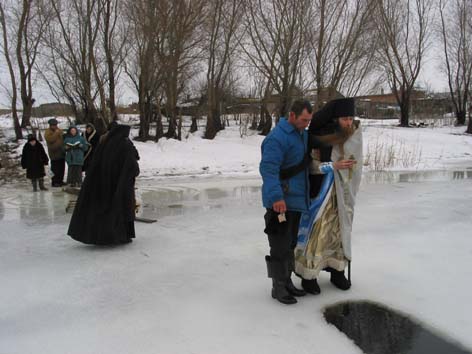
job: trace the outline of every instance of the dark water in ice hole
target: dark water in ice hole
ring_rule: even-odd
[[[197,210],[211,210],[231,206],[242,207],[250,205],[260,205],[261,202],[259,181],[255,181],[254,185],[244,186],[238,186],[226,187],[199,189],[182,186],[170,188],[142,189],[140,193],[142,204],[141,216],[154,218],[158,217],[186,215]],[[398,183],[413,183],[437,181],[448,181],[469,179],[472,180],[472,167],[468,167],[463,170],[424,171],[412,172],[391,172],[369,173],[364,174],[362,182],[364,184],[387,183],[385,184]],[[221,182],[214,182],[221,187]]]
[[[347,302],[336,304],[325,309],[324,315],[327,322],[334,325],[360,347],[365,354],[472,354],[472,352],[467,350],[447,339],[425,328],[411,319],[393,310],[378,304],[365,301]]]

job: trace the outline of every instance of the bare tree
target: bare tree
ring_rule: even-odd
[[[439,29],[439,34],[443,45],[444,63],[445,69],[448,79],[449,89],[457,120],[457,124],[461,125],[465,124],[468,101],[470,93],[472,76],[472,27],[467,24],[472,15],[472,1],[468,0],[455,0],[449,1],[439,0],[439,9],[441,21]]]
[[[125,63],[125,71],[133,83],[138,95],[138,101],[140,120],[139,138],[143,140],[149,139],[149,131],[151,122],[155,113],[158,120],[157,125],[162,129],[157,129],[155,138],[157,142],[163,135],[160,108],[160,100],[158,97],[163,86],[162,73],[163,69],[157,54],[157,46],[159,42],[161,24],[160,23],[162,19],[159,14],[158,0],[139,0],[129,3],[128,10],[129,32],[131,40],[128,43],[129,47],[128,50],[129,54]],[[156,102],[158,112],[154,112]]]
[[[309,27],[310,31],[309,42],[310,46],[309,65],[306,77],[312,77],[313,82],[318,90],[317,105],[322,106],[320,94],[323,88],[329,88],[342,91],[347,95],[352,96],[357,94],[365,82],[367,77],[375,71],[375,67],[372,53],[376,50],[378,44],[373,17],[375,6],[375,0],[314,0],[312,4],[313,17]],[[312,88],[312,81],[306,85]]]
[[[159,30],[160,35],[156,38],[157,44],[157,54],[158,60],[162,66],[162,75],[166,100],[165,105],[169,123],[166,137],[178,139],[179,135],[177,121],[178,115],[177,104],[179,97],[190,79],[191,69],[201,57],[200,51],[202,38],[201,33],[201,26],[205,16],[205,7],[206,1],[202,0],[158,0],[158,12],[161,19]]]
[[[241,22],[243,10],[243,2],[228,0],[213,0],[209,2],[208,11],[208,15],[205,27],[206,40],[205,43],[205,53],[207,56],[207,95],[208,109],[206,130],[204,137],[208,139],[213,139],[218,131],[224,128],[220,119],[221,112],[221,106],[224,90],[228,87],[232,69],[232,59],[238,47],[236,35]]]
[[[2,30],[3,40],[2,47],[7,63],[9,71],[12,88],[11,99],[12,115],[14,126],[16,140],[23,138],[22,131],[19,121],[17,109],[17,93],[16,78],[14,69],[10,53],[9,40],[9,36],[7,28],[7,22],[6,15],[3,2],[0,2],[0,22]]]
[[[77,116],[81,120],[94,123],[98,130],[104,130],[109,121],[106,92],[105,91],[107,79],[106,59],[100,44],[101,25],[106,7],[106,3],[102,0],[50,0],[54,15],[54,17],[45,40],[48,52],[43,59],[42,76],[57,97],[65,97],[74,108]]]
[[[432,0],[377,0],[376,20],[380,42],[379,56],[387,74],[387,78],[401,111],[400,126],[409,126],[409,118],[411,102],[411,96],[422,65],[424,56],[429,40],[429,35]]]
[[[261,110],[266,117],[270,115],[267,109],[267,100],[273,91],[278,94],[277,112],[278,116],[285,116],[288,112],[291,101],[300,94],[300,74],[307,56],[307,30],[309,22],[312,17],[310,5],[311,1],[303,0],[275,0],[271,1],[259,0],[246,0],[245,5],[246,10],[245,23],[248,40],[242,42],[242,48],[249,62],[266,77],[267,81]]]
[[[23,128],[30,125],[30,119],[34,102],[33,93],[33,83],[34,67],[40,48],[42,38],[49,23],[50,17],[50,12],[46,1],[40,0],[35,1],[31,0],[21,0],[20,2],[12,3],[8,10],[10,20],[8,24],[5,17],[3,17],[7,29],[11,34],[10,43],[12,48],[15,48],[14,54],[9,50],[9,55],[12,67],[18,73],[17,77],[22,105],[22,120],[21,125]],[[6,6],[2,5],[3,9]]]
[[[107,75],[108,89],[108,94],[107,105],[110,111],[110,119],[114,121],[117,120],[116,101],[116,84],[119,72],[123,65],[124,60],[126,56],[125,50],[126,36],[126,29],[122,11],[124,8],[122,0],[101,0],[103,9],[101,25],[101,34],[105,58]]]
[[[43,36],[50,22],[51,14],[47,1],[40,0],[36,1],[30,0],[22,0],[20,10],[16,15],[18,21],[16,47],[16,55],[19,73],[20,85],[20,94],[23,108],[22,121],[21,126],[25,127],[30,125],[30,120],[32,111],[32,107],[34,103],[32,82],[33,70],[39,51]]]

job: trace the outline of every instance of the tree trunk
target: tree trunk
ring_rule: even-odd
[[[138,136],[141,141],[145,141],[149,139],[149,137],[150,121],[152,116],[151,105],[149,97],[140,97],[139,105],[140,109],[140,123],[139,132]]]
[[[466,119],[466,112],[462,110],[456,110],[456,118],[457,120],[456,125],[465,125]]]
[[[408,107],[404,104],[402,104],[400,108],[400,114],[401,112],[400,121],[400,126],[405,127],[409,127],[409,111]]]
[[[272,118],[268,111],[266,107],[264,107],[264,109],[261,113],[263,116],[263,118],[261,118],[262,125],[260,135],[267,136],[271,130],[272,126]]]
[[[158,142],[160,138],[164,136],[163,126],[162,122],[162,118],[161,109],[160,100],[157,101],[156,114],[156,130],[155,141]]]
[[[472,107],[469,107],[469,114],[468,129],[467,127],[466,133],[471,134],[472,134]]]
[[[176,139],[177,137],[177,119],[175,111],[175,108],[168,107],[168,113],[169,111],[170,115],[168,118],[169,124],[167,133],[165,134],[166,138],[171,139]]]
[[[171,139],[169,138],[176,139],[177,137],[177,114],[176,110],[177,102],[177,80],[172,79],[172,81],[168,84],[167,99],[167,110],[169,117],[169,124],[167,133],[165,134],[166,138]]]
[[[193,133],[197,131],[198,129],[197,118],[196,116],[192,116],[192,121],[190,129],[190,133]]]
[[[289,108],[289,99],[285,93],[280,99],[279,106],[279,118],[282,117],[288,118],[288,115],[287,115]]]
[[[181,135],[182,129],[182,123],[183,119],[181,111],[181,109],[179,109],[178,125],[177,140],[181,141],[182,139],[181,140],[182,133]]]
[[[14,101],[12,98],[12,115],[16,140],[23,139],[22,129],[21,128],[16,107],[16,97],[15,97]],[[14,96],[16,96],[17,95],[15,93]]]
[[[28,95],[24,96],[23,97],[23,93],[21,96],[23,108],[21,126],[23,128],[25,128],[31,125],[32,106],[33,104],[32,100],[30,99]]]
[[[250,127],[248,128],[251,130],[256,130],[257,128],[257,116],[258,115],[254,114],[252,116],[252,122]]]
[[[409,121],[410,101],[409,94],[404,91],[401,94],[401,102],[399,103],[401,116],[400,117],[400,126],[405,127],[409,127]]]

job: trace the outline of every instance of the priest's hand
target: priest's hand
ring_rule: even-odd
[[[344,169],[348,169],[353,167],[356,162],[355,160],[351,160],[347,159],[349,160],[342,160],[335,162],[333,162],[333,168],[337,170]]]

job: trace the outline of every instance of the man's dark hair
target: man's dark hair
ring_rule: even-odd
[[[290,111],[292,112],[298,117],[303,111],[304,109],[308,110],[306,111],[311,114],[313,110],[312,106],[310,102],[306,100],[299,99],[299,100],[294,101],[291,107]]]

